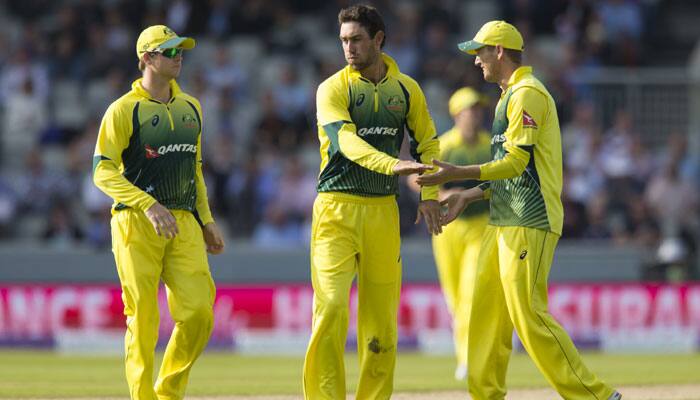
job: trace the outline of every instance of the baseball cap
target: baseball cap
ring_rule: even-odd
[[[460,43],[458,46],[460,50],[469,54],[475,55],[477,50],[487,45],[492,46],[500,45],[505,48],[514,50],[523,51],[524,45],[522,36],[514,26],[504,21],[495,20],[490,21],[483,25],[472,40]]]
[[[164,25],[155,25],[147,28],[142,31],[138,38],[136,46],[136,50],[139,60],[143,55],[144,53],[154,51],[160,49],[177,48],[190,49],[194,48],[196,43],[194,39],[187,37],[180,37],[171,29]]]
[[[471,107],[479,103],[483,102],[483,98],[477,91],[472,88],[468,87],[464,87],[457,90],[450,98],[448,102],[448,107],[450,115],[454,116],[458,114],[463,110],[469,107]]]

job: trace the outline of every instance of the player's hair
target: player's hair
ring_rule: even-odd
[[[504,47],[504,52],[513,63],[517,65],[522,65],[522,60],[523,52],[518,50],[510,49],[505,49]]]
[[[523,64],[522,63],[523,52],[518,50],[503,48],[504,52],[510,61],[519,66]],[[496,46],[488,45],[484,47],[487,47],[489,50],[489,52],[494,52],[496,48]]]
[[[356,22],[366,29],[371,39],[374,38],[379,30],[385,33],[379,48],[383,48],[386,40],[386,30],[384,21],[380,13],[374,6],[360,4],[341,9],[338,15],[338,23],[341,25],[346,22]]]

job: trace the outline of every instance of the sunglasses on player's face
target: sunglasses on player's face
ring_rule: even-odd
[[[157,49],[152,52],[153,53],[157,53],[162,55],[167,58],[172,59],[183,53],[183,49],[181,48],[169,48],[167,49]]]

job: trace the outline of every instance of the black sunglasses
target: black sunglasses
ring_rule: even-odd
[[[170,48],[166,49],[157,49],[151,52],[153,53],[157,53],[163,55],[164,57],[172,59],[183,53],[183,49],[181,48]]]

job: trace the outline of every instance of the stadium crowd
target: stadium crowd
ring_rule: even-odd
[[[142,27],[163,22],[180,34],[196,37],[199,47],[185,54],[181,86],[202,101],[204,112],[204,154],[210,201],[220,225],[231,238],[247,238],[259,246],[305,246],[307,241],[319,161],[314,99],[316,85],[344,65],[337,34],[337,11],[350,1],[272,0],[145,1],[128,0],[0,1],[0,94],[0,238],[40,240],[51,246],[83,245],[109,248],[110,200],[91,183],[91,163],[100,118],[107,106],[127,89],[139,75],[133,44]],[[599,114],[584,85],[572,78],[583,68],[644,66],[650,49],[644,44],[660,1],[624,0],[502,0],[497,2],[445,0],[396,2],[372,1],[384,15],[388,26],[386,52],[396,59],[402,71],[416,78],[423,87],[439,133],[451,128],[446,99],[456,88],[473,85],[497,101],[496,86],[484,84],[472,59],[457,52],[456,43],[470,37],[482,22],[493,16],[514,22],[527,38],[552,38],[563,51],[557,61],[528,53],[558,102],[563,138],[565,170],[564,202],[566,215],[563,239],[601,239],[657,250],[652,265],[691,264],[697,255],[700,176],[700,159],[688,151],[687,132],[659,132],[663,146],[652,145],[638,131],[637,122],[623,106],[606,118]],[[425,230],[414,225],[417,196],[404,187],[399,198],[403,235],[426,235]]]

